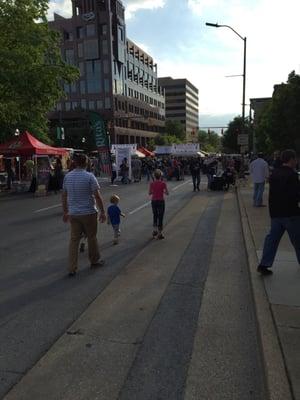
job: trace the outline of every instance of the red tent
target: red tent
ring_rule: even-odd
[[[19,156],[42,155],[62,155],[66,154],[67,150],[63,148],[57,148],[49,146],[43,143],[38,140],[28,132],[25,132],[3,144],[0,144],[0,154],[8,156]]]
[[[138,148],[138,152],[139,151],[142,153],[147,157],[154,157],[155,155],[156,154],[152,152],[143,147],[139,147],[141,148]]]

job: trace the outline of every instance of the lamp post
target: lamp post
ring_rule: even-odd
[[[213,27],[217,28],[222,27],[228,28],[234,32],[239,38],[243,40],[244,44],[243,59],[243,75],[242,73],[243,79],[243,84],[242,103],[242,132],[244,135],[245,131],[245,102],[246,82],[246,53],[247,39],[246,37],[242,37],[239,33],[230,26],[228,25],[219,25],[217,22],[216,24],[207,22],[206,25],[207,26]]]

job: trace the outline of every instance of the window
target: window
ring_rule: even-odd
[[[123,42],[124,40],[124,34],[123,29],[122,27],[118,27],[118,39]]]
[[[64,92],[68,94],[69,92],[70,94],[70,85],[68,84],[64,84]]]
[[[102,43],[102,51],[103,55],[107,55],[108,53],[108,42],[107,40],[103,40]]]
[[[86,26],[86,33],[87,37],[95,36],[96,32],[96,29],[94,24],[90,24]]]
[[[84,43],[84,55],[85,59],[95,59],[99,58],[99,52],[98,41],[97,39],[94,39],[90,40],[86,40]]]
[[[88,105],[89,103],[89,108],[90,110],[94,110],[95,108],[95,102],[93,101],[89,101]]]
[[[87,91],[90,95],[92,93],[97,93],[101,92],[101,84],[100,80],[87,80]]]
[[[66,111],[70,111],[71,107],[71,103],[70,102],[66,102],[65,105]]]
[[[104,74],[108,74],[109,72],[109,64],[108,60],[103,60],[103,70]]]
[[[84,100],[83,98],[81,101],[81,107],[82,109],[86,109],[86,104],[87,106],[86,102],[85,98]]]
[[[84,38],[85,36],[85,31],[84,27],[77,27],[76,32],[77,34],[77,38],[80,39]]]
[[[78,57],[81,58],[83,57],[83,43],[78,43]]]
[[[105,100],[105,109],[110,109],[111,107],[111,99],[108,97],[106,97]]]
[[[101,27],[101,33],[103,36],[107,35],[107,24],[103,24]]]
[[[86,92],[85,81],[83,80],[81,81],[80,82],[80,92],[81,94],[85,94]]]
[[[96,105],[97,103],[97,109],[103,109],[103,100],[97,100]]]
[[[79,102],[76,101],[72,102],[71,106],[72,104],[72,109],[75,110],[78,108],[78,103]]]
[[[61,103],[57,103],[56,107],[57,111],[61,111],[62,109],[62,104]]]
[[[72,83],[71,86],[71,93],[76,93],[77,91],[76,83]]]
[[[74,64],[74,50],[72,49],[66,49],[65,52],[65,61],[69,64]]]
[[[104,79],[104,89],[105,93],[109,93],[110,89],[109,81],[108,79]]]
[[[80,77],[84,76],[84,62],[79,62]]]

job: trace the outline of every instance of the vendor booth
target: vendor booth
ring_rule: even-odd
[[[30,187],[31,180],[35,177],[37,188],[47,190],[47,185],[49,180],[51,168],[49,156],[64,156],[68,153],[66,149],[49,146],[43,143],[26,131],[19,136],[17,136],[5,143],[0,145],[0,154],[3,155],[7,162],[7,167],[6,167],[9,178],[18,177],[17,181],[13,185],[15,190],[20,191],[24,191],[28,189],[28,180]],[[22,182],[22,176],[24,176],[24,168],[25,170],[25,182]]]

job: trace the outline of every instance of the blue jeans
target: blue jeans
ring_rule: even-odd
[[[276,218],[271,218],[271,228],[268,234],[265,239],[262,258],[260,264],[261,266],[271,267],[273,264],[280,241],[285,231],[287,231],[291,242],[295,250],[298,262],[300,265],[300,216],[292,216],[294,217]]]
[[[265,184],[265,182],[261,182],[263,183],[254,183],[254,188],[253,201],[253,205],[256,206],[261,206],[263,203],[263,196]]]

